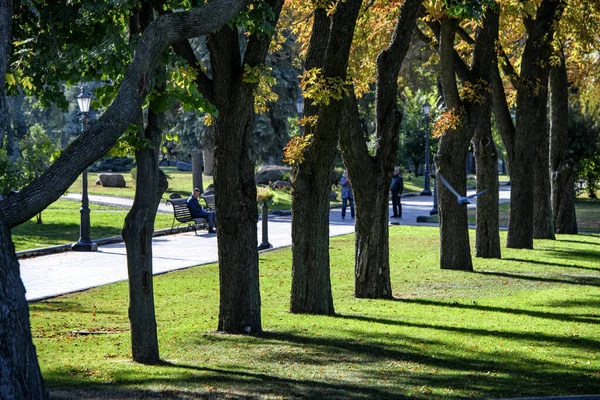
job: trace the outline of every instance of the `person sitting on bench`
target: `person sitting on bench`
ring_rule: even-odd
[[[188,198],[187,203],[189,207],[192,218],[204,218],[207,220],[208,228],[208,233],[216,233],[214,228],[216,224],[216,213],[211,211],[205,211],[199,203],[198,199],[200,196],[200,191],[198,188],[194,188],[192,195]]]

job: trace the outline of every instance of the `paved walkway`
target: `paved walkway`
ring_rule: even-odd
[[[27,291],[27,301],[34,301],[120,281],[127,280],[126,252],[124,243],[120,242],[99,246],[98,252],[74,252],[70,251],[24,259],[20,260],[21,276]],[[197,235],[191,232],[172,235],[157,236],[153,240],[153,269],[155,274],[216,262],[217,258],[217,235],[204,233]],[[404,218],[391,221],[406,225],[416,225],[416,216],[427,215],[432,208],[432,197],[424,196],[405,196],[402,200]],[[268,224],[269,241],[275,249],[291,245],[291,216],[270,216]],[[340,209],[333,209],[330,213],[330,237],[354,232],[354,220],[350,218],[349,209],[345,220],[341,220]],[[90,204],[99,203],[130,207],[133,200],[90,195]],[[503,186],[500,193],[500,202],[506,202],[509,198],[509,188]],[[163,204],[159,206],[159,212],[172,213],[172,208]],[[259,244],[262,237],[262,221],[257,224]],[[72,194],[65,197],[80,200],[80,195]]]

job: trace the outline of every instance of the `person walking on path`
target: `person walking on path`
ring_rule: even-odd
[[[404,187],[403,180],[399,167],[395,167],[390,189],[391,193],[392,200],[393,214],[390,218],[402,218],[402,213],[401,196]]]
[[[354,202],[353,195],[347,170],[345,170],[340,181],[341,185],[342,205],[341,218],[345,220],[346,209],[348,201],[349,202],[351,214],[351,218],[355,219],[355,215]]]
[[[200,196],[200,189],[194,188],[192,195],[188,198],[187,202],[189,207],[192,218],[206,218],[208,225],[208,233],[216,233],[214,228],[216,224],[216,212],[205,211],[199,203],[198,199]]]

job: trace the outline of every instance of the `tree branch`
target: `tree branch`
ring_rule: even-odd
[[[117,95],[110,106],[103,115],[69,146],[44,174],[25,187],[22,191],[0,202],[7,224],[11,228],[25,222],[43,210],[63,194],[82,171],[108,151],[133,121],[151,86],[152,75],[161,55],[169,45],[190,38],[205,35],[223,26],[247,5],[250,0],[216,0],[196,9],[162,16],[150,25],[141,38]]]

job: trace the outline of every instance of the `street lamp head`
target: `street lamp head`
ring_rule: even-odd
[[[430,115],[431,107],[427,101],[422,105],[423,114],[427,116]]]
[[[301,115],[303,114],[304,106],[303,97],[301,96],[297,99],[296,104],[296,109],[299,115]]]
[[[92,96],[87,93],[84,89],[83,85],[82,84],[80,92],[77,97],[77,100],[79,108],[81,113],[85,114],[89,112],[90,110],[90,106],[92,98]]]

